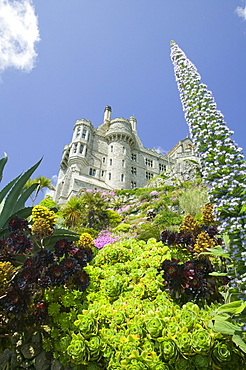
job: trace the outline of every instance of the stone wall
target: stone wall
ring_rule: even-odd
[[[54,359],[51,353],[43,350],[42,345],[42,339],[40,333],[36,333],[31,339],[30,342],[21,345],[20,341],[18,341],[18,338],[12,338],[13,341],[16,341],[16,345],[17,351],[13,351],[7,348],[0,357],[0,370],[24,369],[35,370],[70,370],[73,368],[69,365],[65,367],[60,363],[58,359]]]

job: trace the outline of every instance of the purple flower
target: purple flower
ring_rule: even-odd
[[[108,231],[102,230],[98,235],[98,237],[94,240],[95,246],[96,248],[101,249],[106,245],[108,244],[112,244],[117,241],[119,240],[119,238],[115,236],[111,233]]]
[[[158,191],[153,191],[148,194],[152,196],[157,196],[159,194]]]

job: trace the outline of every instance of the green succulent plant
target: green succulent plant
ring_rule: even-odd
[[[215,366],[227,367],[236,361],[245,361],[245,355],[233,342],[232,337],[213,330],[209,325],[214,316],[214,311],[218,316],[219,304],[215,304],[201,308],[193,302],[188,302],[182,306],[176,303],[165,290],[161,276],[158,271],[163,260],[170,258],[170,251],[168,247],[153,239],[146,242],[133,239],[115,243],[100,250],[95,258],[84,268],[90,277],[90,284],[83,296],[84,304],[80,302],[82,298],[71,300],[70,312],[66,318],[59,314],[52,326],[58,330],[53,335],[53,345],[55,356],[61,358],[64,365],[73,363],[86,369],[97,364],[101,369],[116,370],[124,369],[169,370],[190,370],[209,369]],[[69,302],[69,293],[60,291],[59,296],[68,296],[65,300],[49,294],[47,301],[59,304],[64,312],[63,304]],[[219,352],[218,343],[225,343],[231,354],[231,361],[222,361],[224,346]],[[60,338],[71,338],[64,355],[60,345]],[[66,329],[65,321],[70,322]]]

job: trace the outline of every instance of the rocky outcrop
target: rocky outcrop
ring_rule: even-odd
[[[162,176],[154,178],[154,179],[150,181],[146,187],[159,187],[167,185],[177,185],[185,181],[194,181],[200,173],[200,165],[198,162],[191,160],[184,160],[180,162],[175,164],[166,171]]]

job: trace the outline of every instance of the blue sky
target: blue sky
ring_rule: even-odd
[[[218,107],[224,115],[229,128],[235,132],[233,139],[242,147],[246,149],[246,1],[238,0],[54,0],[47,1],[40,0],[0,0],[0,120],[1,126],[0,145],[1,153],[6,152],[10,158],[4,172],[3,185],[44,157],[34,176],[43,175],[50,178],[58,174],[63,146],[70,142],[75,121],[82,118],[90,119],[95,127],[102,123],[104,107],[109,104],[112,108],[112,118],[136,116],[138,133],[146,148],[160,148],[163,152],[168,151],[188,134],[188,127],[184,118],[170,58],[170,40],[174,40],[196,66],[204,82],[212,92]]]

